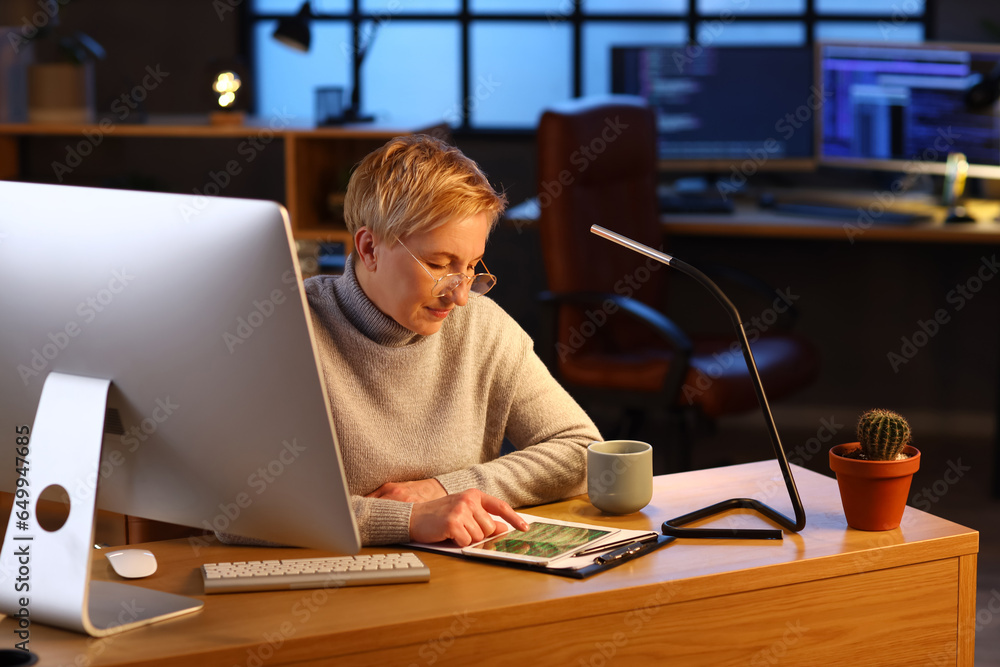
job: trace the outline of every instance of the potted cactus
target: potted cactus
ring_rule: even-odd
[[[911,432],[908,423],[900,414],[887,410],[869,410],[860,417],[857,430],[858,442],[837,445],[832,448],[829,456],[831,469],[835,472],[848,525],[855,529],[873,531],[890,530],[899,527],[908,496],[912,476],[919,468],[920,452],[910,444]]]

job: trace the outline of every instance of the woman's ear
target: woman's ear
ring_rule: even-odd
[[[361,227],[355,234],[354,238],[355,246],[355,251],[359,260],[369,272],[375,272],[377,265],[377,255],[380,248],[380,245],[367,227]]]

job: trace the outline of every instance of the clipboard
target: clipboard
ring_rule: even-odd
[[[606,551],[601,550],[586,556],[567,556],[546,564],[526,562],[485,557],[480,555],[464,553],[462,548],[444,543],[429,544],[421,543],[408,543],[404,546],[435,553],[440,553],[478,562],[485,562],[497,565],[557,575],[575,579],[583,579],[614,568],[665,546],[677,538],[659,534],[654,531],[630,530],[619,530],[615,535],[609,537]],[[538,521],[576,526],[586,526],[599,529],[606,527],[568,522],[518,513],[527,523]],[[637,542],[645,538],[649,540],[641,543],[614,559],[605,561],[602,556],[625,550],[621,543],[634,544],[627,541],[631,538]],[[498,517],[493,517],[499,521],[503,521]]]

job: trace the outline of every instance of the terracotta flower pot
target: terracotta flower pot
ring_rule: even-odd
[[[836,473],[843,506],[848,525],[858,530],[877,531],[896,529],[900,524],[908,496],[913,474],[919,469],[920,451],[908,445],[902,451],[910,457],[896,461],[875,461],[847,458],[843,455],[860,448],[860,442],[836,445],[829,451],[830,468]]]

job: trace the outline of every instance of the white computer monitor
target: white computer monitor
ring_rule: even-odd
[[[93,545],[93,493],[98,507],[120,513],[345,554],[357,553],[360,544],[286,212],[274,202],[5,182],[0,182],[0,442],[6,458],[0,461],[0,490],[21,493],[8,525],[4,554],[26,544],[33,548],[32,618],[39,620],[47,588],[58,595],[63,582],[42,580],[41,566],[89,576],[89,555],[72,556]],[[39,494],[54,483],[68,495],[72,504],[66,526],[55,532],[19,523],[19,512],[30,513]],[[5,613],[15,613],[21,606],[8,569],[0,591]],[[17,446],[25,426],[29,427],[27,481],[19,481]],[[39,539],[71,541],[68,552],[40,543]],[[85,621],[77,630],[101,634],[100,621]]]

